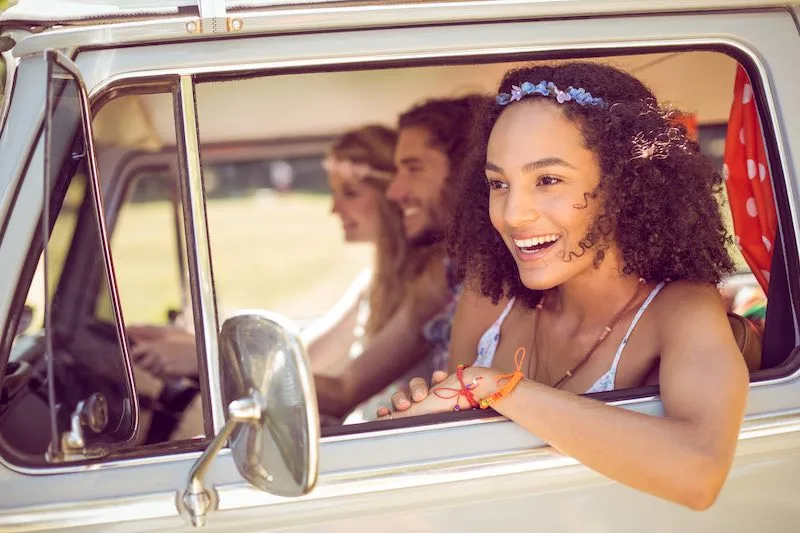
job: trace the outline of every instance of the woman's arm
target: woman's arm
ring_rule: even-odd
[[[358,302],[353,302],[351,306],[338,316],[336,321],[326,325],[324,332],[315,337],[307,346],[307,351],[313,373],[337,375],[350,359],[350,351],[355,340],[354,330],[357,324],[358,308]]]
[[[360,302],[368,290],[371,279],[371,273],[370,269],[365,269],[353,282],[340,300],[320,319],[313,323],[301,332],[301,339],[306,346],[312,369],[316,373],[337,373],[349,359],[350,350],[355,338],[354,332],[357,322]]]
[[[528,381],[523,382],[509,395],[495,404],[495,409],[562,452],[605,475],[629,486],[697,510],[707,509],[715,500],[731,467],[747,397],[748,383],[747,369],[730,330],[722,304],[710,288],[682,284],[679,290],[666,290],[658,303],[661,312],[655,317],[661,326],[659,343],[661,347],[660,384],[664,410],[664,417],[644,415]],[[450,410],[454,400],[442,400],[433,394],[404,413],[396,413],[394,417]],[[481,384],[475,394],[485,398],[494,390],[498,372],[470,367],[465,374],[467,381],[482,375]],[[454,380],[449,377],[441,386],[454,387]]]

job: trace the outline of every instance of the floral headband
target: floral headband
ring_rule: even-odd
[[[372,168],[369,164],[357,162],[349,159],[341,159],[333,155],[329,155],[323,160],[322,165],[326,172],[340,176],[345,180],[360,181],[369,178],[384,182],[391,182],[394,178],[394,173]]]
[[[633,138],[630,161],[638,159],[648,160],[657,159],[665,159],[675,150],[686,153],[690,152],[689,140],[677,127],[671,126],[663,131],[638,132]],[[599,97],[594,97],[583,88],[576,88],[569,86],[566,91],[562,91],[552,82],[542,81],[534,85],[530,82],[525,82],[518,86],[512,86],[511,93],[500,93],[496,98],[496,102],[503,107],[528,95],[537,95],[554,98],[560,104],[571,101],[584,105],[596,106],[604,109],[608,107],[607,103]],[[647,109],[646,113],[656,113],[662,116],[667,122],[671,122],[673,112],[662,110],[654,100],[646,100],[645,104]],[[614,107],[620,104],[614,104],[610,108],[612,112]]]
[[[531,95],[538,95],[555,98],[559,104],[570,101],[574,101],[581,105],[590,105],[604,108],[608,106],[605,101],[598,97],[594,97],[583,88],[576,88],[569,86],[565,91],[561,91],[553,82],[541,81],[536,84],[529,82],[524,82],[519,86],[513,85],[510,93],[501,93],[496,97],[496,101],[499,105],[504,106],[516,101],[520,101],[523,97]]]

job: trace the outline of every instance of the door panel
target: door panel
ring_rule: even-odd
[[[542,442],[507,421],[482,421],[323,439],[318,487],[308,496],[290,502],[250,489],[241,479],[227,453],[216,461],[207,481],[220,489],[220,510],[208,515],[208,530],[365,531],[434,531],[491,529],[561,531],[680,531],[785,530],[800,519],[796,497],[800,481],[800,381],[795,377],[752,384],[745,422],[734,468],[717,504],[707,512],[695,513],[619,485],[542,447]],[[253,38],[86,52],[76,62],[90,74],[92,87],[111,75],[194,62],[199,66],[249,61],[317,61],[324,65],[332,55],[362,59],[366,49],[377,55],[439,53],[452,56],[465,50],[502,52],[512,49],[594,49],[621,45],[683,43],[687,41],[748,43],[741,53],[757,59],[768,95],[768,119],[777,133],[793,208],[800,204],[800,194],[793,169],[800,168],[800,152],[788,152],[789,139],[800,139],[800,122],[787,119],[800,115],[800,101],[776,88],[800,86],[800,75],[786,50],[800,46],[797,28],[788,12],[775,11],[760,13],[660,16],[483,24],[469,27],[401,28],[378,31]],[[173,506],[195,455],[126,461],[93,471],[86,469],[46,476],[32,476],[0,468],[1,526],[10,525],[12,520],[30,520],[41,525],[100,523],[134,515],[140,520],[114,526],[114,531],[171,530],[186,527]],[[625,402],[625,407],[653,414],[662,413],[657,397]],[[53,502],[61,503],[49,516],[34,512]],[[96,525],[89,529],[107,531],[108,525]]]

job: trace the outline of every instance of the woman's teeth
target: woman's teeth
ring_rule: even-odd
[[[537,247],[542,247],[545,245],[550,245],[559,239],[558,235],[553,234],[525,239],[514,239],[514,242],[517,247],[521,249],[526,250]]]

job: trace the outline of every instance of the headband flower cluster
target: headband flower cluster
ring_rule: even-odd
[[[384,182],[391,182],[394,178],[394,173],[372,168],[369,164],[355,161],[348,159],[342,159],[338,158],[333,155],[329,155],[323,160],[322,165],[326,172],[340,176],[344,181],[362,181],[367,178],[369,178]]]
[[[512,86],[511,93],[501,93],[496,97],[496,101],[499,105],[504,106],[516,101],[520,101],[523,97],[531,95],[538,95],[555,98],[560,105],[565,102],[574,101],[581,105],[590,105],[605,108],[607,105],[605,101],[598,97],[593,97],[591,93],[582,88],[575,88],[570,86],[564,91],[560,90],[553,82],[541,81],[536,84],[529,82],[525,82],[518,86]]]

